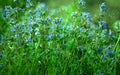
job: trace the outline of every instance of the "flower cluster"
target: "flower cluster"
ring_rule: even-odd
[[[105,2],[101,4],[100,7],[100,11],[103,12],[108,12],[108,10],[106,6],[106,3]]]

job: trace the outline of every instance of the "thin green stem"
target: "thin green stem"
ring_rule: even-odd
[[[120,40],[120,35],[119,35],[118,39],[115,45],[114,49],[116,52],[117,54],[117,50],[116,49],[118,44]],[[114,71],[114,75],[116,75],[116,69],[117,65],[116,64],[116,60],[114,64],[115,66]],[[115,55],[115,60],[117,57],[115,53]]]

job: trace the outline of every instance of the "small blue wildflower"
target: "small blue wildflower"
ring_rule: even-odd
[[[59,23],[63,22],[62,21],[62,18],[59,18]]]
[[[115,34],[112,34],[111,36],[112,38],[116,38]]]
[[[11,33],[14,34],[17,29],[17,27],[15,25],[14,28],[11,29]]]
[[[29,25],[28,29],[26,31],[28,34],[32,32],[33,30],[33,29],[31,25]]]
[[[48,21],[51,21],[51,17],[49,15],[47,18]]]
[[[86,2],[83,0],[79,0],[79,2],[82,6],[86,6]]]
[[[39,18],[40,16],[40,12],[36,12],[35,15],[36,18]]]
[[[107,52],[108,52],[113,49],[114,46],[113,45],[109,45],[108,47],[107,45],[107,49],[106,47],[104,51]]]
[[[107,55],[110,56],[115,54],[115,51],[111,51],[107,52]]]
[[[34,40],[32,38],[28,38],[28,41],[31,42]]]
[[[86,51],[86,47],[81,46],[81,51],[84,52]]]
[[[30,6],[27,2],[26,7],[27,8],[31,7]]]
[[[30,2],[32,0],[26,0],[26,2]]]
[[[85,32],[87,30],[83,27],[81,27],[80,30],[80,32]]]
[[[92,20],[91,19],[90,13],[86,13],[86,17],[88,20]]]
[[[53,36],[52,34],[49,34],[48,37],[49,40],[51,40]]]
[[[92,25],[91,21],[88,20],[87,23],[88,25]]]
[[[25,31],[24,27],[21,32],[22,33],[26,32]]]
[[[6,19],[8,19],[10,15],[10,12],[4,12],[4,15]]]
[[[102,50],[99,46],[98,51],[99,52],[103,51]]]
[[[13,19],[11,19],[10,22],[11,24],[15,24],[16,21]]]
[[[108,58],[107,57],[107,56],[104,56],[102,57],[105,62]]]
[[[0,35],[0,41],[3,40],[3,35]]]
[[[106,3],[104,1],[101,5],[101,8],[105,8],[106,7]]]
[[[7,20],[9,17],[10,17],[12,8],[11,6],[5,6],[4,11],[4,15]]]
[[[98,30],[99,28],[98,24],[97,26],[96,24],[95,29]]]
[[[72,18],[75,18],[77,16],[77,12],[72,12],[71,15]]]
[[[83,12],[82,15],[86,17],[89,22],[91,20],[91,16],[90,13],[86,12]]]
[[[68,26],[67,25],[66,30],[67,34],[70,34],[72,31],[72,29]]]
[[[41,3],[41,7],[44,8],[46,8],[46,4],[45,3]]]
[[[60,24],[62,22],[62,18],[55,18],[54,22],[56,23],[54,24]]]
[[[0,58],[4,57],[3,56],[0,52]]]
[[[94,39],[95,38],[93,34],[92,36],[91,34],[90,39]]]
[[[107,29],[107,23],[104,21],[102,21],[100,22],[103,28],[103,29]]]
[[[100,9],[101,12],[108,12],[108,9],[106,7],[106,3],[105,2],[101,4]]]
[[[107,12],[108,12],[108,9],[106,8],[102,11]]]
[[[61,34],[58,35],[60,36],[58,37],[63,38],[63,35]]]

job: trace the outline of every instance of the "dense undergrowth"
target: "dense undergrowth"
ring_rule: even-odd
[[[95,17],[92,17],[89,12],[86,12],[86,5],[85,1],[81,0],[78,1],[68,6],[62,6],[61,8],[57,9],[49,9],[45,4],[41,3],[35,5],[30,2],[30,0],[27,0],[26,7],[26,8],[13,7],[9,6],[5,6],[4,11],[4,20],[8,28],[6,28],[6,32],[2,35],[0,35],[0,75],[118,75],[120,74],[119,69],[120,71],[120,40],[120,30],[120,21],[116,22],[114,26],[115,30],[114,31],[108,28],[107,23],[104,17],[107,15],[108,10],[105,3],[102,3],[100,7],[100,11],[97,15],[96,22],[94,21]]]

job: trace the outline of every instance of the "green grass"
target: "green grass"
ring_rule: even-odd
[[[40,3],[34,6],[26,7],[23,12],[22,9],[18,7],[16,7],[9,9],[10,6],[6,7],[7,8],[5,12],[10,12],[9,14],[5,14],[4,20],[6,25],[6,32],[3,33],[0,37],[0,75],[119,75],[120,65],[119,66],[120,61],[119,56],[120,58],[120,47],[119,42],[120,44],[119,26],[119,22],[117,23],[116,21],[115,26],[116,26],[114,31],[108,28],[107,23],[105,18],[108,15],[106,11],[99,12],[96,17],[92,17],[90,13],[85,11],[87,11],[87,10],[85,6],[80,4],[77,2],[73,2],[73,3],[67,6],[62,6],[59,8],[54,9],[50,8],[45,5]],[[30,2],[28,2],[28,6]]]

